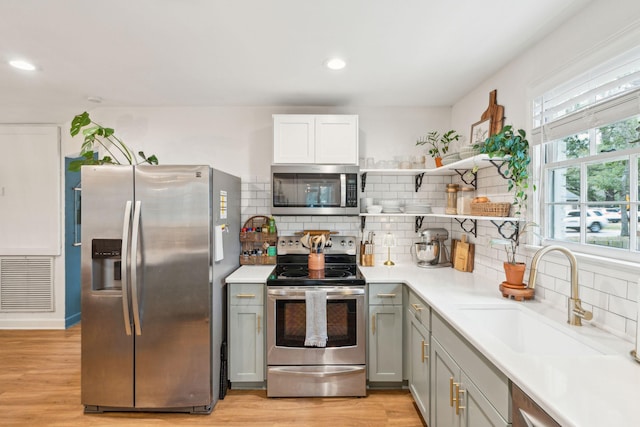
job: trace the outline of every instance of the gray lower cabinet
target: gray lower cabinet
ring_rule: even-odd
[[[265,326],[264,307],[264,284],[247,284],[233,283],[228,285],[229,308],[228,315],[228,333],[229,355],[228,361],[229,377],[233,387],[239,388],[245,383],[261,383],[265,381],[264,356],[265,352],[264,333]]]
[[[431,355],[431,425],[441,427],[505,427],[510,425],[509,396],[508,379],[438,316],[434,315],[432,324]]]
[[[371,283],[369,287],[369,316],[368,349],[368,378],[370,382],[395,382],[400,383],[402,379],[402,348],[403,326],[402,284],[382,283]]]
[[[407,310],[407,315],[410,319],[409,326],[408,341],[409,353],[408,357],[409,369],[408,373],[409,377],[408,381],[409,387],[415,402],[425,420],[429,420],[430,390],[430,335],[428,330],[424,326],[413,314],[410,310]]]
[[[406,313],[408,330],[406,336],[406,356],[405,360],[408,366],[407,373],[408,384],[414,400],[422,415],[424,420],[428,421],[430,418],[430,344],[431,312],[430,307],[411,290],[409,289],[407,293],[407,306]]]

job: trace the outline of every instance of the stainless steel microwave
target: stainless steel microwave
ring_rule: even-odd
[[[271,165],[272,200],[271,213],[275,215],[358,215],[358,193],[359,171],[358,166],[335,165]]]

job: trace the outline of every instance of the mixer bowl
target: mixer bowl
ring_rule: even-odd
[[[413,244],[412,253],[414,256],[414,260],[419,264],[424,264],[433,263],[437,261],[439,254],[439,244],[436,242],[418,242]]]

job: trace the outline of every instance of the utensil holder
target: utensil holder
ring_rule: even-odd
[[[325,266],[325,260],[324,253],[311,253],[308,257],[308,269],[311,270],[324,270]]]

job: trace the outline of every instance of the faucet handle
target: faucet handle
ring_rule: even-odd
[[[581,300],[577,298],[574,302],[574,307],[572,311],[577,316],[588,321],[593,319],[593,313],[590,311],[583,309],[581,305]]]

